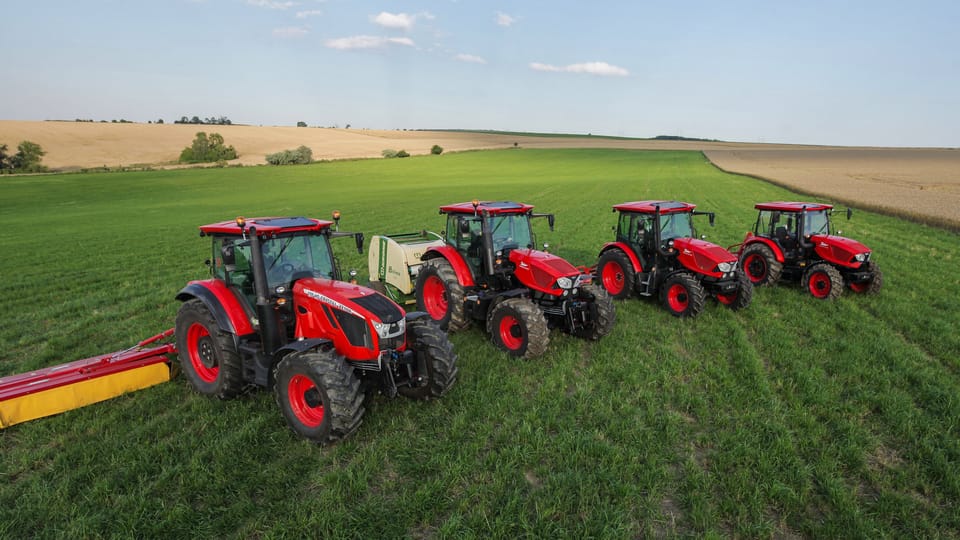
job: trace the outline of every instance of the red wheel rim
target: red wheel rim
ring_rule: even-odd
[[[672,310],[678,313],[684,312],[687,308],[689,303],[688,292],[685,286],[678,284],[673,284],[668,288],[667,296],[668,304]]]
[[[727,305],[731,305],[736,301],[737,297],[739,291],[725,294],[717,294],[717,300],[722,304]]]
[[[830,278],[825,272],[819,271],[811,275],[808,284],[809,291],[814,297],[822,299],[828,297],[831,291],[832,284]]]
[[[436,276],[428,276],[423,286],[423,290],[422,295],[425,309],[434,320],[439,320],[446,316],[448,308],[447,293],[446,288],[442,280]]]
[[[325,411],[321,400],[320,391],[311,379],[298,373],[290,379],[287,389],[289,403],[292,411],[298,420],[307,427],[316,428],[322,423]]]
[[[610,294],[615,296],[620,294],[624,288],[624,272],[620,264],[614,261],[609,261],[603,268],[601,272],[601,278],[603,286]]]
[[[765,258],[758,254],[751,254],[745,259],[744,270],[751,281],[756,284],[763,280],[765,278],[767,271],[767,264]]]
[[[207,383],[211,383],[215,381],[219,373],[219,368],[216,355],[211,337],[206,327],[198,323],[194,323],[189,328],[187,332],[187,343],[189,360],[192,368],[202,381]]]
[[[508,350],[517,350],[521,348],[523,344],[523,333],[522,328],[518,319],[510,315],[505,315],[500,321],[498,330],[501,341]]]

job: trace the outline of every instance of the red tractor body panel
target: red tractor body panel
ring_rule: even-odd
[[[826,261],[836,265],[852,268],[860,267],[861,263],[853,258],[858,254],[871,253],[871,250],[863,244],[855,240],[845,237],[830,235],[813,235],[809,240],[814,243],[815,252]]]
[[[604,245],[600,251],[600,257],[606,252],[612,249],[619,249],[627,256],[631,263],[635,272],[643,272],[644,270],[633,248],[630,247],[627,243],[620,241],[613,242],[609,242]]]
[[[188,285],[201,286],[212,294],[216,299],[223,311],[228,317],[236,335],[245,335],[254,333],[255,330],[251,323],[248,313],[244,308],[243,302],[235,291],[230,289],[222,280],[214,279],[189,281]]]
[[[556,286],[558,278],[565,277],[574,279],[581,274],[579,270],[563,258],[546,252],[529,249],[516,249],[509,252],[509,260],[516,266],[515,273],[518,280],[525,285],[538,291],[555,296],[561,296],[564,290]]]
[[[396,311],[400,320],[404,312],[390,300],[370,289],[346,282],[320,278],[309,278],[296,281],[293,289],[296,306],[296,325],[294,337],[298,339],[313,338],[324,338],[332,341],[337,351],[353,361],[366,361],[377,360],[381,349],[378,332],[368,326],[370,321],[383,321],[383,313],[376,313],[362,306],[371,302],[378,304],[384,309],[389,303]],[[402,332],[397,343],[391,346],[400,351],[405,349]],[[358,332],[354,338],[358,343],[351,343],[350,333],[354,331]]]
[[[448,261],[456,274],[459,283],[467,288],[476,285],[471,270],[459,252],[453,246],[447,245],[442,246],[428,248],[421,258],[424,261],[432,258],[441,257]]]
[[[712,277],[719,278],[724,274],[716,268],[721,262],[732,263],[737,262],[737,257],[725,249],[713,243],[698,239],[690,238],[676,238],[674,242],[674,249],[678,251],[677,259],[686,268],[694,272]]]

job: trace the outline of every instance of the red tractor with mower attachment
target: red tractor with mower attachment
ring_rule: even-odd
[[[371,248],[371,278],[377,287],[389,290],[388,286],[404,294],[415,294],[417,306],[448,331],[455,332],[468,327],[473,320],[483,323],[496,346],[514,356],[532,358],[545,353],[549,340],[549,330],[554,327],[584,339],[597,340],[611,332],[615,319],[615,311],[610,297],[585,274],[559,256],[533,249],[535,239],[530,219],[546,217],[552,231],[554,220],[553,214],[535,214],[531,205],[506,201],[476,201],[440,206],[440,213],[447,216],[446,232],[442,236],[427,232],[375,237],[373,241],[381,246],[377,253]]]
[[[331,237],[354,236],[358,251],[362,253],[363,234],[340,232],[333,222],[301,217],[245,218],[202,226],[199,233],[212,239],[211,279],[190,282],[176,297],[183,302],[177,316],[175,332],[182,370],[197,392],[222,399],[233,398],[250,386],[271,388],[286,420],[295,433],[320,444],[332,443],[353,433],[361,423],[365,396],[378,390],[390,397],[399,394],[420,400],[443,396],[457,380],[457,357],[445,333],[424,313],[407,313],[391,300],[373,290],[343,281],[329,242]]]
[[[715,217],[714,213],[694,212],[695,205],[683,202],[650,200],[615,204],[612,211],[619,212],[616,240],[603,245],[595,272],[609,295],[617,299],[627,298],[635,293],[641,296],[659,296],[664,307],[672,314],[679,317],[694,317],[703,310],[706,294],[712,295],[721,303],[733,309],[746,308],[752,301],[752,284],[738,267],[736,256],[719,246],[696,237],[693,221],[693,215],[708,215],[712,227]]]
[[[845,283],[852,291],[860,293],[876,293],[882,288],[882,274],[876,262],[871,259],[872,251],[860,242],[831,233],[832,205],[806,202],[767,202],[754,205],[759,212],[753,233],[748,231],[738,253],[741,265],[752,283],[759,286],[772,285],[784,278],[798,280],[811,295],[819,299],[835,299],[841,294]],[[847,220],[853,212],[847,208]]]

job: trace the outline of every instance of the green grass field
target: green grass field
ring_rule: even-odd
[[[497,352],[478,328],[451,336],[460,356],[460,380],[446,398],[428,403],[376,398],[356,436],[330,448],[315,447],[289,432],[269,392],[222,403],[197,395],[182,378],[90,407],[0,430],[0,537],[211,537],[614,538],[692,536],[792,537],[960,537],[960,279],[956,270],[960,243],[956,233],[860,211],[839,228],[873,248],[886,282],[879,296],[844,295],[834,303],[817,302],[794,285],[756,290],[751,308],[734,313],[711,301],[698,320],[675,320],[653,301],[636,299],[617,304],[618,322],[612,334],[596,343],[554,333],[546,356],[522,362]],[[244,215],[302,215],[325,218],[335,209],[343,211],[342,228],[372,234],[443,228],[437,206],[476,198],[522,200],[558,217],[554,233],[536,219],[538,239],[575,264],[594,264],[600,246],[612,237],[613,203],[650,198],[677,198],[718,214],[716,228],[699,223],[710,240],[725,246],[738,243],[755,218],[753,202],[799,198],[782,188],[715,170],[700,153],[605,150],[528,150],[524,149],[275,168],[268,167],[2,178],[0,182],[0,277],[0,376],[121,349],[172,326],[179,304],[173,297],[188,280],[205,277],[208,241],[198,237],[197,225]],[[345,239],[336,243],[343,268],[366,272],[366,258]]]

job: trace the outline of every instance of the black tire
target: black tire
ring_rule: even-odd
[[[197,298],[186,301],[181,306],[176,317],[175,330],[179,361],[182,371],[190,383],[199,393],[221,399],[234,398],[244,390],[245,384],[243,380],[242,362],[235,345],[232,335],[222,330],[205,304]]]
[[[365,412],[360,382],[343,358],[334,351],[310,350],[289,355],[276,364],[274,371],[274,397],[288,425],[296,434],[321,445],[333,443],[353,434],[362,422],[362,417]]]
[[[661,287],[660,296],[663,305],[673,316],[691,318],[696,316],[703,310],[706,294],[700,282],[691,274],[687,272],[678,272],[667,278]]]
[[[739,310],[748,307],[752,301],[753,287],[753,283],[742,269],[738,269],[736,273],[738,284],[737,290],[729,294],[717,294],[716,297],[719,302],[733,310]]]
[[[739,264],[753,285],[758,286],[773,285],[777,283],[782,276],[783,264],[777,261],[771,248],[764,244],[757,242],[746,247],[741,254]]]
[[[634,291],[636,274],[632,263],[624,252],[619,249],[610,249],[602,254],[598,262],[596,270],[596,276],[603,288],[613,299],[622,300],[630,297]]]
[[[802,278],[802,283],[808,293],[816,298],[824,300],[833,300],[839,297],[843,290],[843,280],[839,271],[833,266],[827,263],[818,263],[807,269]]]
[[[538,306],[528,299],[524,298],[509,298],[498,303],[491,311],[487,323],[487,330],[494,344],[500,349],[514,356],[526,358],[533,358],[541,355],[545,352],[549,342],[549,330],[545,316]]]
[[[443,331],[456,332],[464,329],[470,324],[466,317],[464,303],[464,289],[458,280],[455,272],[449,262],[441,258],[436,258],[425,262],[417,276],[416,287],[417,310],[427,312]]]
[[[876,294],[881,290],[883,283],[883,276],[878,264],[870,260],[866,265],[865,270],[873,273],[873,277],[869,282],[855,283],[849,283],[848,285],[851,290],[857,293],[872,294]]]
[[[397,386],[398,393],[410,398],[419,399],[440,398],[455,384],[458,375],[457,356],[446,334],[428,317],[408,321],[406,332],[407,345],[416,355],[416,363],[413,367],[411,382],[414,386]],[[405,376],[406,367],[401,365],[401,373]]]
[[[576,335],[582,338],[595,341],[607,335],[611,332],[616,321],[616,312],[613,303],[612,297],[601,287],[591,283],[581,287],[583,295],[591,298],[596,307],[597,316],[595,320],[590,322],[588,326],[578,331]]]

